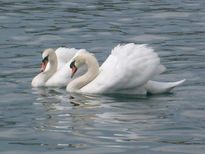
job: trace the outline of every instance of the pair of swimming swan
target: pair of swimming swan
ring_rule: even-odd
[[[32,87],[62,87],[67,85],[70,81],[70,75],[69,62],[74,56],[83,52],[86,52],[86,50],[82,49],[78,50],[73,48],[67,48],[61,47],[56,50],[50,49],[46,49],[42,54],[42,59],[41,73],[34,77],[31,83]]]
[[[67,85],[66,89],[68,92],[87,93],[112,93],[135,94],[145,94],[149,93],[156,94],[168,92],[175,87],[183,83],[185,80],[174,82],[162,82],[152,81],[151,79],[155,76],[160,74],[166,70],[164,66],[160,64],[160,59],[153,49],[144,44],[138,45],[132,43],[124,45],[119,45],[114,48],[109,56],[103,64],[99,67],[98,61],[96,59],[92,54],[83,49],[78,50],[76,49],[63,48],[59,48],[55,51],[51,49],[47,49],[43,52],[42,57],[43,58],[41,70],[42,68],[42,72],[37,75],[31,82],[32,87],[40,87],[44,86],[49,87],[59,87]],[[85,66],[87,69],[86,71]]]

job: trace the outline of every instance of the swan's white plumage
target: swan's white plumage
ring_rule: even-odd
[[[152,94],[156,94],[168,92],[172,89],[181,84],[185,81],[185,80],[186,79],[175,82],[163,82],[151,81],[151,80],[146,83],[145,87],[147,92]]]
[[[136,87],[140,87],[146,83],[149,80],[157,73],[155,72],[160,72],[162,71],[158,69],[161,69],[160,60],[157,54],[153,52],[152,48],[147,47],[147,45],[138,45],[131,43],[132,44],[123,45],[119,45],[112,50],[111,54],[107,59],[102,65],[100,68],[100,72],[96,79],[81,89],[82,92],[95,92],[99,93],[110,92],[118,92],[131,89],[136,89]]]
[[[50,78],[49,78],[45,84],[45,86],[50,87],[61,87],[65,86],[69,83],[71,79],[70,77],[71,71],[70,67],[71,59],[82,53],[86,53],[88,52],[84,49],[79,49],[79,50],[74,48],[68,49],[70,48],[64,48],[63,52],[60,51],[62,50],[56,50],[56,52],[58,59],[58,68],[56,73]],[[83,74],[86,70],[85,66],[84,68],[83,66],[82,68],[80,68],[76,75],[74,79],[79,76]]]
[[[110,55],[102,65],[99,72],[98,76],[89,83],[77,91],[83,93],[117,93],[140,94],[146,94],[147,92],[154,93],[160,93],[167,92],[173,88],[185,81],[174,82],[159,84],[159,82],[151,81],[154,76],[164,72],[166,68],[160,64],[160,59],[157,54],[151,48],[146,45],[137,45],[133,43],[123,45],[119,45],[113,49]],[[66,90],[69,91],[69,83]]]
[[[58,65],[57,70],[59,70],[73,58],[76,54],[77,53],[86,52],[86,50],[84,49],[66,48],[67,47],[60,47],[55,50],[55,51],[57,58]],[[48,63],[45,71],[47,71],[49,69],[50,65],[50,63]]]
[[[86,52],[86,51],[85,49],[81,49],[69,48],[61,47],[57,49],[56,49],[55,53],[56,53],[58,61],[58,70],[60,69],[66,64],[78,53]]]

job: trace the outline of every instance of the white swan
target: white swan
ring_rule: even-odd
[[[138,94],[144,94],[151,93],[155,94],[167,92],[173,88],[183,83],[186,80],[182,80],[177,82],[162,82],[150,81],[154,76],[159,74],[165,71],[165,67],[160,64],[160,60],[157,54],[150,48],[145,45],[137,45],[133,43],[123,45],[119,45],[113,49],[111,54],[102,65],[100,68],[98,63],[95,57],[88,53],[83,53],[74,58],[73,59],[70,65],[72,72],[71,77],[73,77],[75,73],[81,66],[86,65],[88,69],[85,74],[73,80],[67,85],[66,89],[68,92],[87,93],[115,93]]]
[[[69,67],[69,61],[76,55],[86,52],[86,50],[85,49],[81,49],[67,48],[61,47],[54,51],[53,49],[46,49],[42,54],[43,61],[42,59],[41,73],[34,77],[31,83],[31,86],[34,87],[44,87],[42,86],[51,87],[60,87],[65,86],[68,84],[69,80],[68,81],[70,72],[71,74],[71,70]],[[81,70],[81,72],[79,73],[81,73],[85,70]]]

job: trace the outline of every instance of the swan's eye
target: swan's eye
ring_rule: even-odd
[[[48,61],[48,56],[47,56],[42,60],[43,64],[45,61]]]
[[[70,64],[70,68],[74,67],[75,65],[75,61],[74,61]]]

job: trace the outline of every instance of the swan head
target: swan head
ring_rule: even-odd
[[[72,79],[75,73],[78,69],[79,68],[84,64],[85,64],[85,61],[83,57],[82,56],[78,56],[74,58],[70,65],[71,70],[72,69],[71,77]]]
[[[71,78],[73,77],[75,73],[78,69],[79,68],[84,65],[87,65],[88,70],[90,69],[95,71],[98,72],[99,66],[99,65],[96,59],[93,55],[94,54],[87,53],[83,53],[81,54],[77,55],[79,56],[74,57],[71,63],[70,64],[70,68],[72,69]]]
[[[41,72],[44,72],[49,61],[50,61],[54,58],[55,54],[55,51],[53,49],[47,48],[49,49],[45,49],[42,54],[42,61]]]

